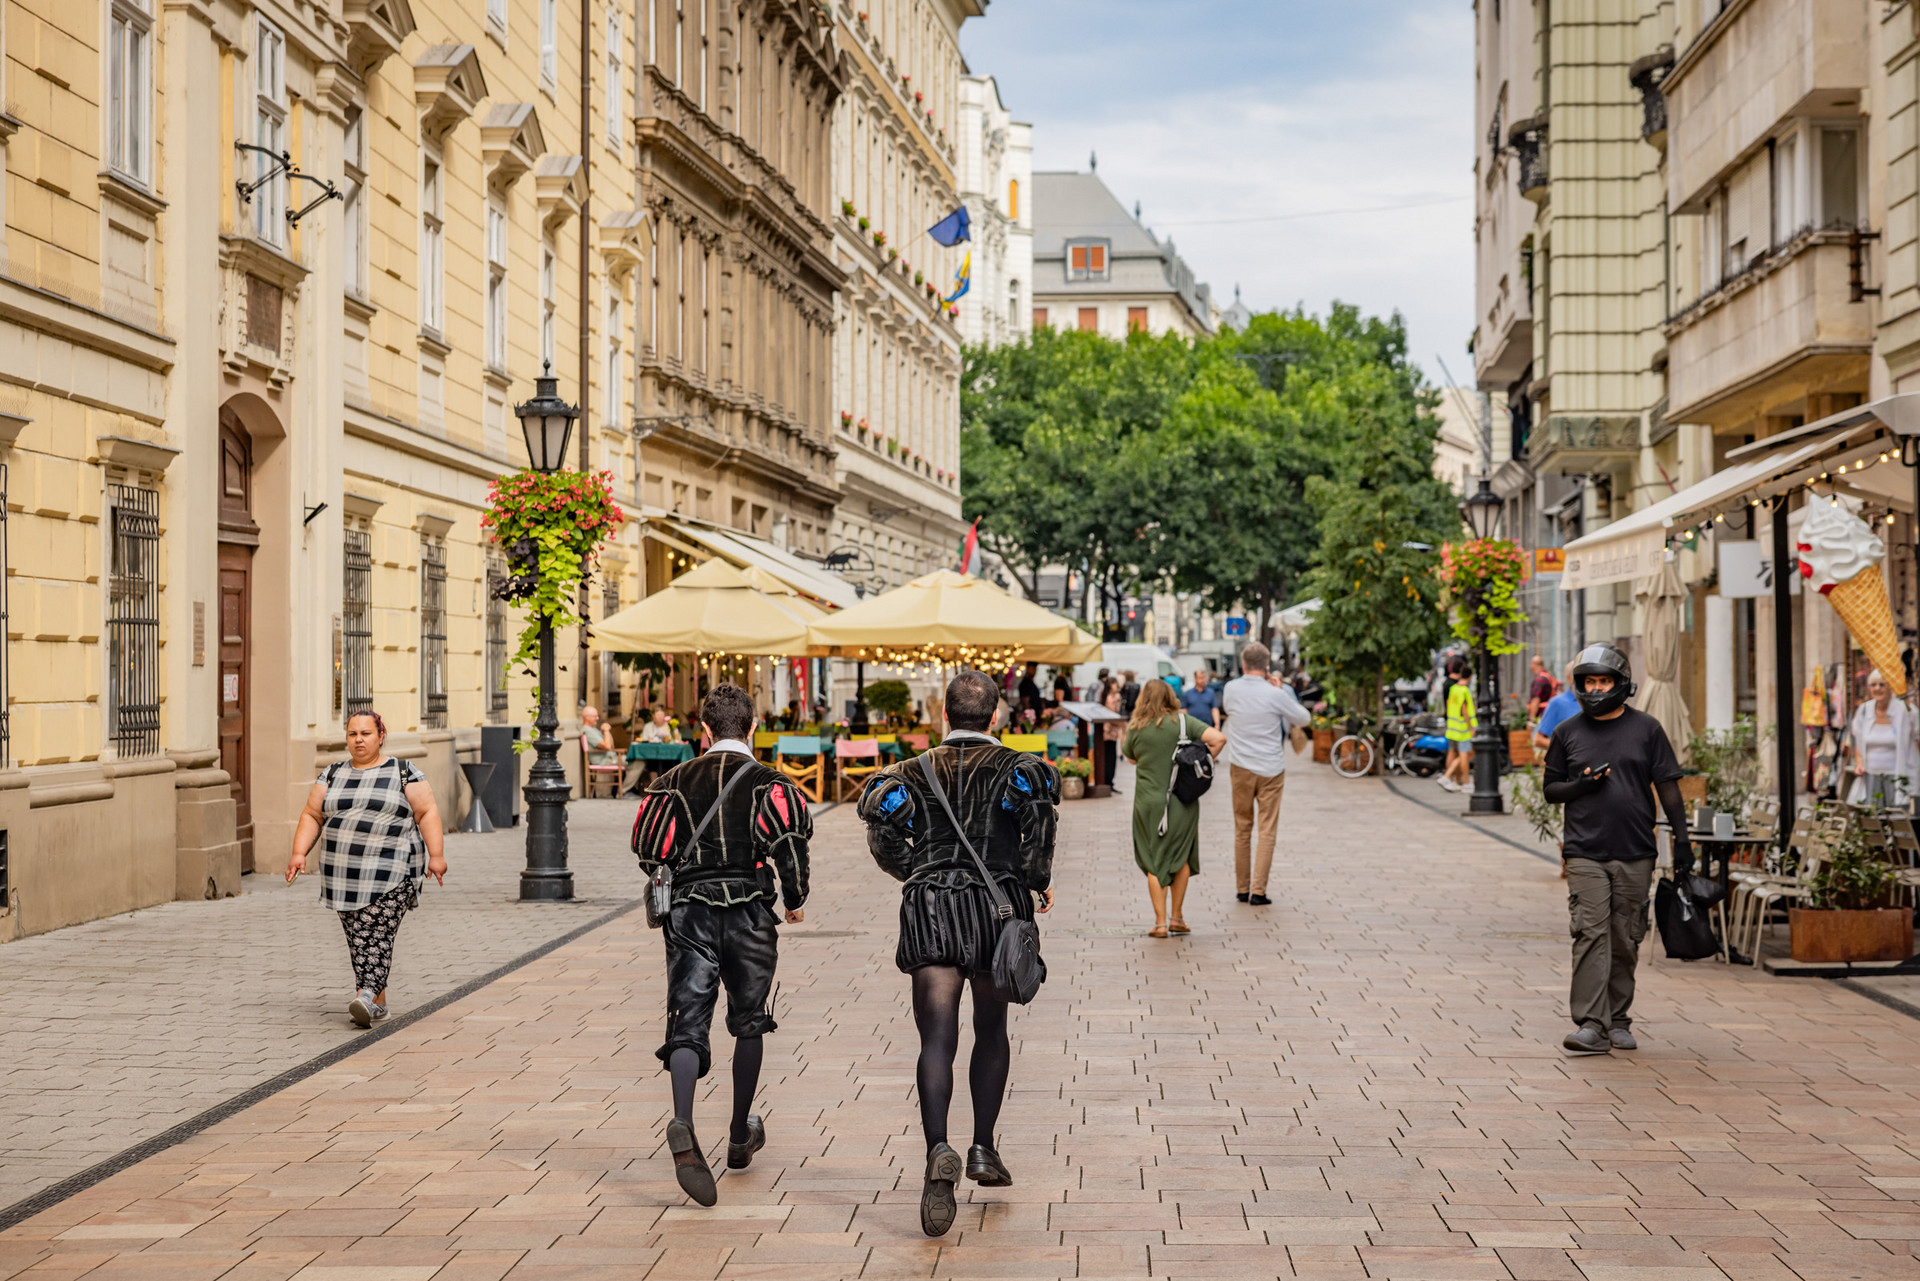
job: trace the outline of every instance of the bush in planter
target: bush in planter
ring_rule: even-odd
[[[891,719],[907,716],[912,706],[911,691],[905,682],[897,680],[883,680],[867,684],[864,689],[864,702],[869,709]]]
[[[1688,742],[1688,758],[1692,767],[1706,777],[1705,803],[1716,811],[1744,816],[1762,793],[1759,746],[1762,739],[1771,736],[1771,727],[1763,734],[1759,733],[1752,717],[1741,717],[1727,730],[1707,730],[1693,736]]]
[[[1815,910],[1866,911],[1895,906],[1897,886],[1893,867],[1876,858],[1864,835],[1850,824],[1846,834],[1828,846],[1828,858],[1809,879],[1809,907]]]

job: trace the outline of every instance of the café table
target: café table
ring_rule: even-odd
[[[620,792],[625,795],[650,763],[668,763],[667,767],[693,759],[696,753],[692,744],[679,740],[664,742],[634,742],[629,745],[626,756],[627,768],[623,777]]]

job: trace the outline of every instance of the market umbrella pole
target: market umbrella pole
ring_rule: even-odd
[[[1796,715],[1790,677],[1793,651],[1791,601],[1792,574],[1798,571],[1788,528],[1788,494],[1782,493],[1775,501],[1772,526],[1772,547],[1776,699],[1776,726],[1779,815],[1778,846],[1783,852],[1787,849],[1794,820],[1794,776],[1796,768]]]

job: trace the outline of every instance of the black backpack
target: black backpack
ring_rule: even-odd
[[[1158,835],[1165,835],[1169,823],[1171,801],[1177,798],[1185,805],[1193,805],[1208,791],[1214,779],[1214,757],[1204,742],[1189,738],[1186,731],[1187,715],[1183,712],[1178,714],[1179,737],[1173,754],[1166,803],[1158,829]]]

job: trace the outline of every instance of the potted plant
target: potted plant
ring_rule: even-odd
[[[1893,867],[1877,858],[1860,829],[1850,823],[1844,834],[1827,846],[1827,858],[1809,878],[1807,906],[1790,909],[1790,947],[1793,960],[1812,962],[1903,961],[1913,954],[1913,915],[1907,907],[1894,905],[1898,889]]]
[[[887,240],[886,234],[882,231],[874,231],[872,234],[872,239],[876,249],[885,249]]]
[[[1311,759],[1316,763],[1331,763],[1331,747],[1341,728],[1340,718],[1330,710],[1313,714],[1311,724],[1313,747]]]
[[[856,211],[854,206],[851,200],[843,198],[841,202],[841,211],[844,216],[853,217]]]
[[[886,718],[888,722],[905,717],[912,708],[912,697],[910,687],[902,680],[881,680],[867,684],[864,689],[864,702],[868,708]]]
[[[1511,697],[1504,718],[1510,762],[1517,769],[1533,765],[1532,734],[1525,706],[1517,697]]]
[[[858,217],[856,225],[860,231],[865,232],[869,230],[871,225],[870,219],[865,214]]]
[[[1751,717],[1739,717],[1729,729],[1704,731],[1691,737],[1686,748],[1691,771],[1679,781],[1683,797],[1690,805],[1705,804],[1717,811],[1744,815],[1761,792],[1759,743],[1762,737]]]
[[[1092,773],[1092,762],[1090,758],[1072,756],[1060,760],[1057,764],[1061,776],[1062,800],[1084,799]]]
[[[1541,842],[1559,845],[1562,839],[1563,806],[1546,802],[1540,767],[1517,768],[1513,776],[1511,800],[1515,811],[1525,818]]]

